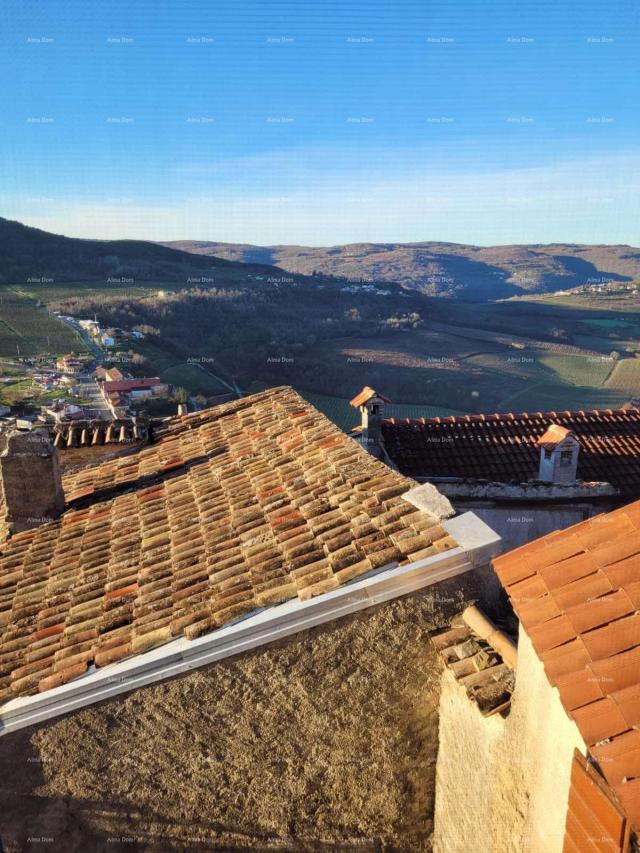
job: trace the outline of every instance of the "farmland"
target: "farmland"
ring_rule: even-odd
[[[630,393],[634,397],[640,396],[640,359],[635,358],[633,359],[626,359],[617,363],[614,370],[606,383],[608,389],[615,391],[621,391]]]
[[[137,371],[158,375],[165,381],[214,401],[236,384],[244,392],[271,385],[291,384],[344,429],[353,425],[358,418],[347,402],[365,383],[376,387],[392,399],[391,417],[416,417],[471,412],[553,410],[618,407],[640,393],[640,359],[635,358],[640,332],[640,306],[627,302],[623,311],[620,303],[573,298],[518,298],[490,304],[467,304],[393,292],[387,299],[308,286],[287,288],[195,289],[150,285],[135,287],[103,287],[93,284],[2,288],[0,354],[15,355],[17,345],[25,352],[64,351],[82,346],[72,331],[45,312],[40,303],[80,316],[97,316],[103,325],[129,329],[143,323],[158,331],[131,345],[142,359]]]
[[[0,287],[0,357],[10,357],[48,354],[57,354],[74,350],[84,350],[84,345],[81,340],[70,328],[47,314],[46,309],[40,306],[36,300],[9,287]]]
[[[357,410],[352,407],[347,399],[328,395],[316,394],[300,388],[295,389],[310,403],[343,430],[349,431],[359,424],[360,416]],[[444,407],[397,404],[392,403],[385,407],[386,416],[399,419],[410,418],[445,416],[464,413]],[[256,393],[270,387],[264,383],[254,382],[247,389],[247,393]]]

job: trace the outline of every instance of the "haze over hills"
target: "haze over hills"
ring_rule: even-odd
[[[483,247],[450,243],[368,243],[329,247],[269,246],[200,241],[176,241],[165,243],[137,240],[94,240],[65,237],[0,218],[0,283],[16,283],[46,279],[54,282],[126,280],[134,282],[155,281],[191,284],[245,282],[253,277],[330,276],[351,281],[393,282],[421,294],[485,301],[528,293],[544,293],[585,284],[640,280],[640,249],[628,246],[562,244]]]
[[[581,245],[577,244],[515,245],[488,247],[436,242],[407,243],[365,243],[328,247],[309,247],[284,245],[264,247],[252,245],[183,240],[163,244],[187,252],[249,263],[274,264],[290,272],[310,275],[315,272],[355,280],[396,282],[407,288],[427,294],[485,301],[527,293],[543,293],[584,284],[640,279],[640,249],[622,245]]]
[[[141,281],[189,282],[188,280],[216,283],[231,280],[245,281],[251,273],[283,276],[283,271],[260,265],[252,267],[230,260],[188,253],[149,241],[131,240],[96,240],[71,238],[27,226],[18,222],[0,218],[0,283],[17,283],[40,279],[54,282],[77,281],[106,281],[110,279]]]

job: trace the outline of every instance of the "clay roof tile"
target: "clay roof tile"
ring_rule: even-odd
[[[415,484],[365,452],[291,389],[282,387],[171,420],[157,431],[155,444],[65,475],[64,488],[72,503],[59,519],[9,539],[0,554],[0,660],[6,662],[10,695],[19,696],[54,688],[83,674],[90,664],[105,666],[183,635],[191,639],[263,607],[322,594],[379,566],[407,560],[412,554],[435,553],[455,545],[442,529],[400,497]],[[42,657],[33,660],[34,643],[44,643]],[[0,685],[0,695],[6,696],[7,685]]]

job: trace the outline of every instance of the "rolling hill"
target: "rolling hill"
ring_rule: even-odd
[[[175,241],[165,245],[195,254],[248,263],[274,264],[290,272],[311,275],[315,272],[347,279],[396,282],[408,289],[417,290],[425,294],[486,301],[528,293],[544,293],[585,284],[640,279],[640,249],[628,246],[561,244],[482,247],[450,243],[366,243],[329,247],[275,246],[270,247],[202,241]]]
[[[246,281],[250,275],[283,275],[283,271],[259,264],[249,267],[236,261],[188,253],[153,242],[133,240],[95,240],[72,238],[47,232],[5,219],[0,218],[0,283],[101,281],[124,280],[135,282],[154,281],[194,284],[201,282],[221,283]]]

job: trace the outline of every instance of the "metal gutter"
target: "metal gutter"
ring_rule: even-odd
[[[182,637],[150,651],[93,671],[75,680],[37,695],[12,699],[0,707],[0,736],[25,728],[135,689],[162,681],[338,618],[415,591],[487,564],[501,551],[501,538],[471,511],[441,524],[458,541],[458,547],[405,566],[392,564],[340,588],[307,601],[292,600],[266,609],[191,641]]]

